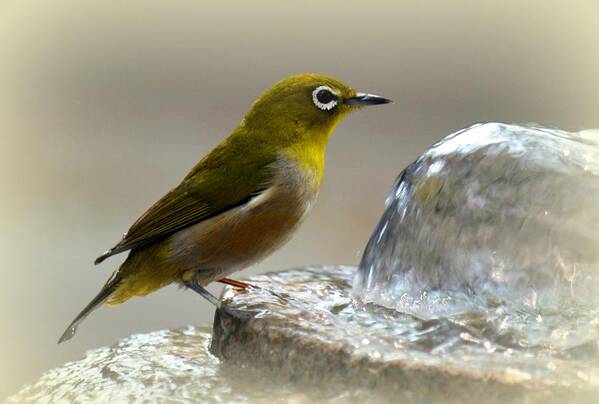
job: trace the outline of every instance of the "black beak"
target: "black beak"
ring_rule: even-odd
[[[374,105],[390,103],[393,101],[376,95],[357,92],[355,96],[344,100],[344,104],[349,105],[361,106],[370,105]]]

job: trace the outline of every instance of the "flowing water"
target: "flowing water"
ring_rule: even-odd
[[[532,126],[485,124],[474,126],[449,136],[431,148],[399,176],[387,200],[385,212],[367,247],[354,283],[354,295],[365,302],[371,302],[416,316],[431,324],[428,350],[448,360],[453,357],[464,365],[469,362],[507,366],[511,361],[526,369],[527,377],[547,371],[566,384],[580,382],[596,386],[599,378],[599,230],[596,226],[599,221],[599,131],[575,133]]]

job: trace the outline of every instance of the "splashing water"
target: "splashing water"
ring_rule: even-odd
[[[518,351],[526,354],[581,361],[599,367],[599,248],[599,165],[599,131],[575,133],[532,126],[520,126],[492,123],[472,126],[449,136],[433,146],[399,176],[387,200],[384,214],[367,247],[354,282],[353,294],[362,301],[375,303],[428,320],[447,322],[469,329],[464,341],[459,337],[432,350],[447,350],[450,346],[463,347],[465,342],[482,352],[495,353]]]

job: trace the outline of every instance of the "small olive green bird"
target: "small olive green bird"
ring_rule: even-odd
[[[314,204],[323,178],[326,143],[335,127],[347,113],[363,106],[389,103],[388,99],[356,91],[334,78],[316,74],[299,74],[287,78],[275,84],[257,99],[232,133],[196,165],[178,185],[157,202],[134,223],[119,243],[96,259],[96,264],[115,254],[130,250],[127,259],[112,275],[98,294],[76,317],[59,339],[59,343],[71,339],[80,323],[101,304],[118,305],[135,296],[144,296],[175,281],[197,292],[218,308],[222,306],[221,302],[204,288],[209,283],[217,281],[243,287],[244,283],[227,279],[229,275],[263,259],[287,241]]]

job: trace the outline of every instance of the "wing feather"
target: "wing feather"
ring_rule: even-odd
[[[139,248],[163,239],[176,232],[193,224],[209,219],[248,202],[272,185],[274,172],[269,168],[275,157],[264,157],[253,161],[245,154],[239,154],[234,169],[223,162],[229,161],[223,154],[236,153],[234,145],[225,145],[217,149],[195,167],[178,186],[173,189],[157,202],[134,223],[119,243],[96,259],[95,264],[100,263],[111,256],[127,250]]]

